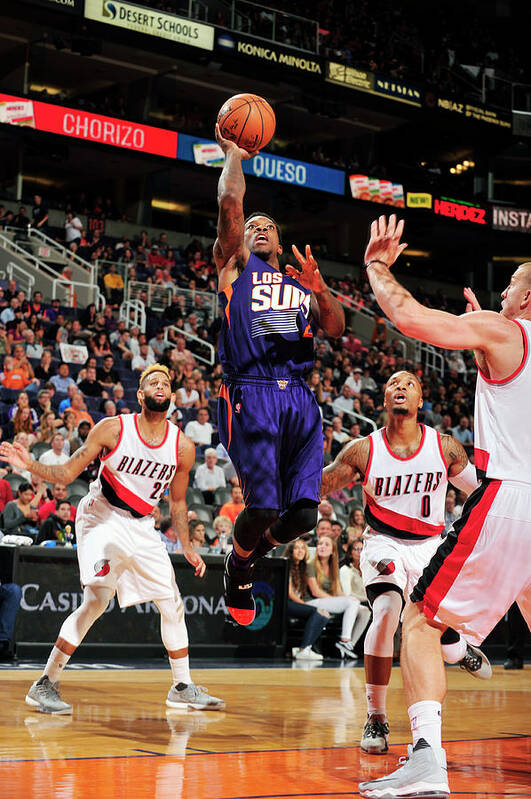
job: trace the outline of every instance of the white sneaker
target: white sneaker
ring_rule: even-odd
[[[339,650],[341,654],[341,658],[349,658],[357,661],[358,657],[354,651],[354,647],[351,641],[344,641],[340,639],[336,643],[335,645]]]
[[[449,799],[450,793],[448,782],[445,751],[441,750],[441,763],[432,748],[421,737],[414,748],[408,745],[408,759],[404,758],[399,759],[404,764],[389,776],[358,784],[360,795],[366,799],[421,799]]]
[[[310,646],[303,648],[298,650],[295,656],[295,660],[301,660],[322,661],[324,656],[318,653],[313,651]]]

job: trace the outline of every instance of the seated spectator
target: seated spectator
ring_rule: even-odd
[[[456,505],[456,494],[453,489],[449,489],[445,499],[445,525],[443,533],[443,536],[447,535],[455,520],[460,517],[460,512]]]
[[[40,363],[35,370],[35,377],[41,381],[48,382],[55,374],[55,368],[52,362],[52,353],[48,350],[45,349],[42,354],[40,359]]]
[[[25,390],[28,392],[36,392],[39,382],[38,378],[28,379],[25,370],[15,368],[14,360],[12,356],[6,355],[4,359],[3,370],[0,376],[0,382],[3,387],[7,389],[18,390]]]
[[[300,618],[305,620],[305,626],[300,646],[297,650],[295,656],[296,660],[307,660],[322,661],[322,656],[313,651],[312,647],[326,625],[330,617],[330,613],[326,610],[311,606],[306,602],[311,598],[308,592],[307,579],[308,547],[302,539],[296,539],[288,544],[285,555],[289,564],[289,580],[287,610],[287,616],[294,618]]]
[[[171,517],[165,517],[161,519],[159,534],[161,539],[165,545],[167,550],[169,553],[182,551],[182,548],[176,532],[172,526]]]
[[[345,555],[345,561],[339,572],[340,580],[343,592],[347,596],[352,596],[359,600],[362,605],[360,609],[360,614],[365,607],[366,612],[367,625],[371,614],[368,606],[369,604],[363,582],[360,565],[360,558],[364,543],[360,540],[349,542]]]
[[[335,415],[339,415],[343,418],[345,414],[353,413],[354,407],[354,401],[352,396],[352,392],[349,386],[345,384],[342,389],[340,396],[333,401],[332,406]],[[345,423],[344,426],[348,426]]]
[[[231,501],[224,504],[220,509],[219,516],[226,516],[234,524],[236,519],[239,514],[245,507],[242,491],[239,485],[231,487]]]
[[[61,465],[67,462],[69,456],[64,451],[64,439],[63,435],[57,432],[53,436],[51,440],[51,449],[43,453],[39,458],[39,463],[49,466],[54,465]]]
[[[189,421],[184,430],[185,434],[197,445],[211,447],[213,428],[209,421],[210,413],[208,408],[202,406],[197,413],[197,419]]]
[[[112,393],[112,398],[118,413],[128,412],[127,404],[124,398],[124,389],[122,384],[118,382],[113,386]]]
[[[37,339],[33,330],[27,328],[23,333],[26,357],[34,359],[41,358],[44,351],[42,342]]]
[[[469,428],[469,420],[467,416],[462,416],[460,419],[460,423],[452,429],[452,433],[454,437],[458,440],[464,445],[473,444],[474,438],[472,433]]]
[[[58,393],[67,394],[68,388],[71,385],[75,385],[75,382],[70,375],[69,365],[65,362],[61,362],[58,367],[57,374],[51,377],[50,381]]]
[[[363,389],[362,369],[356,366],[346,380],[344,385],[348,386],[351,391],[353,396],[360,397]]]
[[[97,369],[97,379],[102,386],[107,387],[111,387],[118,383],[119,383],[119,375],[117,371],[114,367],[114,356],[110,354],[104,357],[102,366]]]
[[[14,436],[13,443],[18,443],[27,450],[28,454],[30,452],[29,447],[27,434],[24,432],[20,432]],[[24,469],[20,469],[14,466],[11,466],[11,471],[16,474],[18,474],[23,477],[27,482],[31,483],[32,475],[28,470]]]
[[[63,414],[65,410],[70,409],[72,399],[75,394],[79,393],[79,384],[73,384],[68,387],[67,397],[60,402],[58,408],[59,414]]]
[[[84,444],[91,428],[89,421],[82,419],[76,427],[76,431],[74,435],[69,438],[70,450],[71,455]]]
[[[225,539],[228,544],[232,544],[232,539],[233,525],[231,521],[227,516],[223,515],[224,516],[217,516],[213,522],[213,527],[215,535],[215,539],[211,544],[212,548],[220,548],[220,537],[225,536]]]
[[[16,499],[7,503],[4,509],[2,525],[4,532],[12,534],[27,535],[34,539],[38,532],[38,510],[39,498],[36,497],[29,482],[23,482],[18,487]],[[43,483],[43,491],[45,487]]]
[[[323,536],[318,539],[315,559],[308,565],[307,584],[312,598],[308,604],[335,614],[342,614],[342,630],[340,639],[336,642],[336,646],[339,650],[342,658],[356,659],[354,648],[365,629],[367,622],[366,614],[359,614],[361,604],[359,600],[351,596],[344,595],[339,578],[339,569],[337,548],[334,541],[328,536]]]
[[[21,391],[18,396],[15,404],[10,407],[8,413],[8,419],[12,420],[17,412],[23,408],[29,408],[29,397],[26,391]],[[38,425],[39,418],[37,413],[32,407],[30,410],[30,416],[32,421],[34,425]]]
[[[21,432],[26,432],[28,439],[28,446],[31,447],[37,440],[37,436],[35,426],[32,420],[31,413],[32,409],[28,405],[23,407],[18,408],[12,420],[13,434],[15,435]]]
[[[363,509],[361,506],[353,508],[349,513],[348,522],[346,530],[349,543],[361,539],[366,528],[366,524]]]
[[[139,346],[139,353],[132,358],[131,367],[134,371],[142,371],[156,362],[155,358],[149,351],[149,344],[144,343]]]
[[[4,662],[13,660],[15,657],[13,649],[13,641],[15,621],[22,597],[22,591],[19,585],[15,583],[0,583],[0,661]],[[0,542],[3,537],[0,532]]]
[[[112,400],[107,399],[103,403],[100,410],[104,413],[105,417],[113,417],[117,415],[117,409],[115,404]]]
[[[113,305],[118,306],[122,303],[124,292],[124,282],[122,277],[117,268],[116,264],[112,263],[108,271],[103,278],[104,288],[107,300],[107,301]]]
[[[190,537],[190,541],[193,548],[197,550],[206,547],[205,538],[205,527],[204,523],[200,520],[192,520],[189,524]]]
[[[176,405],[181,408],[199,408],[199,394],[194,387],[194,382],[191,377],[185,377],[183,384],[176,393]]]
[[[71,518],[71,504],[67,499],[63,499],[56,502],[56,509],[51,513],[47,517],[40,527],[35,542],[37,546],[46,541],[54,541],[60,545],[71,546],[76,543],[75,528],[75,523]]]
[[[13,501],[13,495],[10,483],[6,480],[0,477],[0,513],[3,511],[7,503]]]
[[[168,343],[164,341],[164,328],[157,328],[156,335],[149,340],[149,344],[157,360],[160,360],[163,354],[165,349],[168,347]]]
[[[41,504],[38,510],[38,519],[40,526],[47,519],[49,515],[56,512],[60,502],[67,499],[67,486],[60,483],[55,483],[52,488],[52,499]],[[74,505],[70,504],[70,511],[69,520],[74,521],[76,517],[77,510]]]
[[[214,449],[210,448],[205,451],[205,462],[196,469],[194,481],[194,487],[199,489],[202,493],[206,504],[213,504],[215,489],[226,486],[224,471],[217,465],[217,457]]]
[[[332,434],[333,442],[331,446],[331,453],[333,458],[335,458],[343,446],[349,439],[349,434],[342,430],[342,420],[339,416],[335,416],[332,421]]]
[[[73,396],[71,403],[71,410],[75,415],[75,420],[78,427],[81,421],[87,421],[92,428],[94,426],[94,422],[86,408],[82,394],[79,392]]]
[[[90,366],[86,370],[86,377],[77,385],[82,394],[89,397],[102,397],[107,398],[109,393],[105,392],[97,379],[96,367]]]
[[[68,408],[62,413],[63,425],[57,428],[57,432],[61,433],[65,439],[65,452],[68,447],[68,454],[70,454],[70,438],[76,434],[75,414]]]
[[[38,440],[51,445],[52,438],[58,430],[61,425],[61,419],[57,419],[55,412],[52,410],[42,414],[39,427],[37,434]]]

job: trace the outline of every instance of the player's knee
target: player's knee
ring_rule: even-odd
[[[253,507],[244,509],[244,512],[247,516],[249,523],[261,527],[263,532],[264,531],[269,528],[279,517],[279,510],[270,508],[251,508]]]
[[[112,597],[113,593],[110,589],[104,588],[100,588],[86,587],[84,594],[83,605],[90,614],[95,618],[103,614],[107,608]]]
[[[274,540],[281,544],[287,543],[295,539],[301,535],[311,530],[316,526],[318,513],[317,504],[313,501],[303,499],[293,504],[283,516],[279,520],[275,527],[271,532]]]
[[[279,513],[278,509],[266,508],[254,508],[250,507],[243,510],[237,518],[234,531],[234,538],[238,545],[245,551],[250,551],[254,549],[263,533],[270,528],[273,523],[277,520]]]

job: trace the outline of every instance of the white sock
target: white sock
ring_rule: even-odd
[[[444,661],[449,664],[454,664],[459,662],[465,657],[467,646],[465,639],[460,635],[459,641],[451,644],[442,644],[442,652]]]
[[[368,715],[382,715],[386,716],[386,697],[388,686],[386,685],[378,685],[366,684],[366,689],[367,707]]]
[[[415,746],[419,739],[423,738],[436,752],[442,748],[441,735],[441,704],[435,701],[426,700],[417,702],[410,706],[408,710],[411,726],[413,741],[413,746]]]
[[[60,678],[62,673],[70,658],[70,655],[65,654],[55,646],[54,646],[50,654],[43,672],[43,676],[48,676],[48,677],[52,683],[56,683]]]
[[[178,658],[169,658],[173,682],[175,684],[184,683],[188,685],[192,683],[189,667],[189,658],[188,655]]]

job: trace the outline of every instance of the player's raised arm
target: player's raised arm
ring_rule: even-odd
[[[45,465],[33,459],[28,451],[19,443],[12,444],[5,442],[0,445],[0,457],[17,468],[24,469],[48,482],[68,484],[74,481],[100,453],[104,449],[111,451],[116,445],[120,439],[121,426],[119,416],[101,420],[90,432],[84,444],[62,465]]]
[[[324,497],[329,493],[349,485],[353,480],[364,476],[367,470],[370,453],[370,441],[368,437],[348,442],[339,453],[333,463],[332,463],[323,470],[322,476],[321,495]]]
[[[448,480],[460,491],[464,492],[467,496],[473,492],[479,485],[475,468],[470,462],[467,454],[462,444],[454,437],[450,435],[441,435],[440,440],[441,440],[442,450],[448,469]]]
[[[292,244],[292,250],[300,266],[299,270],[290,265],[286,266],[286,273],[312,292],[311,307],[312,313],[318,324],[326,334],[334,338],[338,338],[343,334],[345,326],[345,317],[342,305],[333,297],[320,272],[318,265],[311,252],[310,245],[306,245],[304,257],[296,246]]]
[[[433,345],[451,349],[472,349],[490,354],[504,355],[499,347],[513,348],[522,342],[521,332],[509,319],[500,314],[489,311],[477,311],[459,316],[438,310],[424,307],[392,275],[390,268],[407,246],[401,239],[405,221],[397,222],[395,214],[388,218],[384,215],[371,223],[371,237],[365,253],[365,263],[369,280],[377,301],[383,311],[403,333]]]
[[[189,481],[189,473],[195,462],[195,444],[181,432],[179,439],[179,458],[178,467],[169,488],[169,502],[172,525],[179,538],[185,558],[194,567],[196,576],[202,577],[206,571],[206,566],[202,558],[193,548],[190,542],[188,519],[188,511],[185,497]]]
[[[225,155],[225,161],[218,184],[218,210],[217,237],[214,247],[214,256],[218,273],[227,268],[237,269],[237,259],[241,259],[245,264],[249,256],[249,252],[244,243],[244,221],[243,202],[246,186],[241,161],[251,158],[254,153],[250,153],[233,142],[222,137],[218,124],[216,124],[216,140]]]

